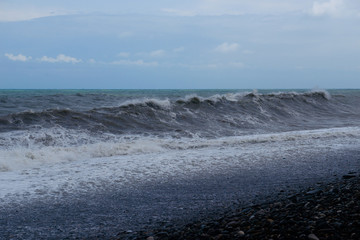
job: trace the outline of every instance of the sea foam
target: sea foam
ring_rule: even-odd
[[[16,136],[19,142],[10,146],[0,147],[0,171],[11,171],[64,162],[71,162],[96,158],[105,158],[115,156],[167,152],[175,150],[181,150],[226,147],[243,146],[250,144],[278,142],[280,144],[293,141],[310,141],[314,139],[356,138],[360,138],[360,127],[347,127],[345,128],[339,128],[312,130],[296,131],[266,134],[259,134],[240,136],[234,136],[214,138],[206,138],[195,136],[189,138],[185,137],[181,138],[134,135],[116,136],[93,136],[88,133],[75,131],[63,133],[63,135],[50,135],[50,132],[46,133],[38,133],[38,138],[34,138],[35,133],[27,133],[27,142],[18,132]],[[44,144],[44,139],[53,143],[50,145]],[[15,136],[11,136],[12,141],[16,143]],[[60,131],[52,129],[53,133]],[[52,140],[47,140],[51,136]]]

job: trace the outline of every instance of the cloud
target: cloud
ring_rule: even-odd
[[[203,67],[214,69],[225,68],[245,68],[245,64],[241,62],[230,62],[228,63],[211,63],[203,65]]]
[[[55,58],[44,56],[38,60],[42,62],[57,63],[78,63],[83,61],[81,59],[77,59],[73,57],[67,56],[63,54],[60,54]]]
[[[245,66],[245,64],[241,62],[233,62],[229,64],[230,67],[239,68],[244,68]]]
[[[161,10],[163,12],[170,15],[183,16],[187,17],[192,16],[196,16],[197,14],[196,12],[188,10],[173,9],[169,8],[165,8]]]
[[[178,53],[178,52],[182,52],[186,49],[183,47],[180,47],[173,49],[173,52]]]
[[[166,55],[166,51],[162,49],[157,49],[159,50],[155,50],[147,52],[139,52],[135,54],[136,56],[144,58],[149,58],[149,57],[153,58],[164,57]]]
[[[121,52],[117,55],[120,57],[129,57],[130,55],[130,53],[128,52]]]
[[[234,52],[238,50],[239,46],[237,43],[229,43],[225,42],[221,44],[215,48],[215,51],[218,52],[225,53]]]
[[[220,67],[220,65],[216,63],[208,63],[210,64],[199,65],[199,67],[203,68],[216,69]]]
[[[165,55],[165,50],[159,49],[161,50],[156,50],[149,53],[151,54],[148,54],[152,57],[161,57]]]
[[[328,0],[326,1],[315,1],[312,6],[310,10],[310,14],[314,16],[322,16],[324,15],[336,17],[353,17],[357,18],[360,17],[360,3],[359,1],[347,0]]]
[[[126,38],[130,37],[134,35],[132,32],[122,32],[118,34],[118,38],[123,39],[121,38]]]
[[[197,0],[195,1],[191,1],[187,3],[181,4],[175,4],[169,8],[165,8],[161,9],[162,13],[169,15],[182,16],[211,16],[234,15],[259,14],[262,15],[275,15],[287,13],[293,14],[294,13],[299,13],[307,11],[312,4],[314,0],[272,0],[274,1],[266,0],[259,0],[255,1],[243,0]]]
[[[343,0],[329,0],[331,1],[323,2],[317,2],[319,1],[314,2],[311,13],[316,16],[326,15],[330,15],[335,16],[340,15],[340,11],[341,11],[344,5],[344,4]]]
[[[15,55],[7,53],[3,54],[9,59],[13,61],[20,61],[25,62],[30,60],[33,58],[30,56],[25,56],[21,54]]]
[[[31,7],[24,9],[26,8],[20,9],[22,8],[12,8],[2,7],[4,8],[0,8],[0,22],[6,22],[25,21],[43,17],[56,16],[73,14],[77,12],[65,10],[59,9],[49,9],[35,8]]]
[[[158,66],[158,62],[146,62],[140,59],[141,60],[120,60],[112,62],[111,64],[119,65],[142,66]]]
[[[210,63],[199,63],[195,64],[183,63],[178,64],[175,66],[182,67],[193,69],[230,69],[228,68],[237,69],[242,69],[247,67],[244,63],[240,62],[220,62],[214,63],[208,62]]]

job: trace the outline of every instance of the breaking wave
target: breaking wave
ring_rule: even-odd
[[[257,91],[217,94],[200,93],[187,95],[176,91],[172,93],[135,95],[115,96],[104,94],[84,94],[31,96],[27,98],[7,96],[1,96],[0,135],[0,171],[8,171],[36,166],[38,165],[123,155],[143,154],[177,150],[181,151],[194,148],[219,147],[242,144],[265,143],[276,141],[291,141],[301,139],[317,139],[360,136],[358,120],[360,116],[360,99],[357,94],[331,95],[327,91],[259,93]]]
[[[283,92],[267,94],[262,94],[255,92],[218,94],[207,97],[202,97],[194,94],[175,99],[142,98],[127,100],[114,107],[100,107],[84,110],[64,108],[50,109],[35,111],[28,110],[0,116],[0,132],[6,132],[16,130],[24,130],[36,128],[48,128],[59,127],[76,130],[85,129],[95,133],[104,132],[116,134],[152,134],[159,135],[188,136],[195,134],[206,136],[236,135],[246,133],[250,130],[260,132],[266,132],[270,130],[283,130],[289,127],[302,127],[317,128],[319,118],[338,119],[348,115],[359,115],[350,106],[332,99],[329,93],[325,91],[315,91],[302,93],[290,92]]]
[[[131,135],[125,135],[121,136],[111,135],[97,136],[85,131],[78,131],[59,129],[47,129],[47,131],[17,132],[9,133],[0,137],[0,172],[17,170],[34,167],[46,164],[55,164],[63,162],[69,162],[85,160],[95,158],[103,158],[115,156],[144,154],[166,152],[175,150],[182,151],[184,150],[209,148],[213,149],[219,147],[239,146],[246,147],[246,144],[264,144],[272,142],[276,142],[280,144],[294,144],[291,142],[307,142],[313,140],[318,140],[323,141],[327,139],[347,138],[351,137],[357,139],[360,137],[360,127],[347,127],[345,128],[337,128],[317,130],[296,131],[277,133],[222,137],[209,139],[199,137],[185,138],[177,138]]]

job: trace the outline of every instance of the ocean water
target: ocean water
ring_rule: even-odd
[[[283,157],[288,154],[300,156],[347,149],[358,149],[360,142],[360,90],[158,90],[0,90],[0,201],[5,202],[42,197],[60,197],[64,194],[92,191],[111,185],[124,188],[154,182],[170,181],[172,179],[183,179],[202,174],[211,175],[237,168],[250,169],[265,166],[267,161],[279,161],[279,167],[283,164],[279,159],[279,151]],[[293,164],[306,164],[300,161]]]

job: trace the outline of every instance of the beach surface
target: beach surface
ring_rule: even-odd
[[[330,151],[320,151],[321,154],[286,155],[279,148],[274,154],[278,157],[278,161],[265,161],[261,167],[248,168],[230,167],[226,171],[214,173],[204,172],[191,176],[164,176],[160,179],[143,184],[123,185],[114,180],[97,179],[97,184],[88,180],[83,182],[84,186],[76,191],[62,186],[63,192],[57,188],[58,193],[54,192],[42,192],[35,188],[33,194],[29,188],[28,191],[9,194],[2,203],[0,210],[0,237],[4,239],[57,239],[61,238],[76,239],[104,239],[125,238],[129,233],[129,239],[139,234],[163,227],[170,228],[178,228],[194,221],[215,218],[236,206],[247,206],[277,199],[318,183],[324,183],[333,181],[350,172],[360,171],[360,151],[353,149]],[[67,178],[76,178],[76,172],[81,170],[68,168]],[[39,168],[37,175],[43,177]],[[77,178],[73,183],[81,181]],[[12,201],[4,202],[12,197]],[[68,184],[72,183],[66,178]]]
[[[192,222],[183,227],[178,228],[170,227],[164,227],[141,232],[134,234],[127,232],[120,234],[119,239],[145,239],[149,240],[158,239],[262,239],[301,239],[305,240],[332,239],[360,239],[360,175],[355,172],[350,172],[337,181],[326,183],[318,183],[313,186],[290,195],[272,201],[268,201],[260,204],[254,204],[246,206],[237,206],[213,219],[203,219],[199,221]]]

